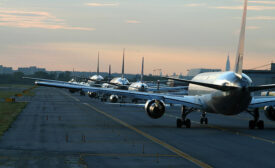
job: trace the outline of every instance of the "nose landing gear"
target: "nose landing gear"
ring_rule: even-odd
[[[200,122],[200,124],[204,124],[202,123],[208,124],[208,118],[206,116],[206,112],[202,112]]]
[[[182,106],[181,113],[181,120],[179,117],[177,120],[177,128],[181,128],[183,124],[184,125],[185,125],[186,128],[190,128],[191,126],[191,121],[190,119],[186,119],[186,116],[193,111],[195,110],[193,108],[189,109],[185,109],[187,108],[184,106]]]
[[[250,113],[254,118],[254,120],[250,120],[249,123],[249,128],[251,129],[255,129],[253,128],[258,127],[260,129],[264,129],[264,122],[263,120],[259,120],[259,109],[257,108],[255,108],[254,111],[248,111],[249,115]]]

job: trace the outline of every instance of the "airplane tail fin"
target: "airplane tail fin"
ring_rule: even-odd
[[[97,75],[99,75],[99,52],[98,50],[98,54],[97,67]]]
[[[144,70],[144,57],[142,57],[142,62],[141,75],[141,82],[143,82]]]
[[[230,66],[229,53],[227,58],[225,71],[230,71]]]
[[[108,78],[109,82],[111,79],[111,65],[109,65],[109,72],[108,76],[109,80]]]
[[[247,0],[244,1],[244,6],[242,20],[241,28],[240,33],[238,48],[236,56],[234,72],[237,74],[242,75],[243,61],[244,49],[245,33],[246,20],[247,8]]]
[[[124,78],[124,59],[125,53],[125,49],[123,49],[123,54],[122,67],[122,78]]]

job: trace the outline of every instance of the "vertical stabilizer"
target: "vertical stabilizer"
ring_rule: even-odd
[[[236,56],[234,72],[240,75],[242,75],[243,61],[244,49],[245,33],[246,18],[247,10],[247,0],[244,0],[244,6],[242,20],[240,33],[239,42],[238,48]]]
[[[226,64],[225,71],[230,71],[230,64],[229,55],[228,53]]]
[[[98,50],[98,54],[97,67],[97,75],[99,75],[99,52]]]
[[[108,78],[109,82],[111,79],[111,65],[109,65],[109,72],[108,76],[109,80]]]
[[[144,70],[144,57],[142,57],[142,62],[141,75],[141,82],[143,82]]]
[[[73,81],[76,81],[76,78],[74,68],[73,69]]]
[[[123,49],[123,54],[122,67],[122,78],[124,78],[124,59],[125,53],[125,49]]]

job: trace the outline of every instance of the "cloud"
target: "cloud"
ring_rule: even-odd
[[[137,24],[142,23],[140,21],[136,20],[126,20],[126,23],[133,24]]]
[[[247,26],[246,29],[251,30],[256,30],[261,28],[257,26],[256,26]]]
[[[273,1],[249,1],[249,3],[253,3],[262,4],[268,4],[271,5],[269,4],[273,5],[274,4],[275,6],[275,2]]]
[[[194,3],[190,4],[186,4],[185,6],[190,7],[194,7],[205,6],[207,4],[201,3]]]
[[[254,17],[249,17],[246,19],[251,20],[275,20],[275,17],[273,16],[256,16]]]
[[[263,10],[275,10],[275,6],[248,6],[248,10],[262,11]],[[213,8],[219,9],[234,10],[243,10],[243,6],[218,6],[216,7],[210,7]]]
[[[34,11],[16,10],[12,10],[0,9],[0,26],[14,27],[25,28],[34,28],[51,29],[55,29],[76,30],[81,30],[90,31],[95,30],[94,28],[82,27],[75,26],[77,27],[67,25],[62,19],[59,19],[47,12],[39,11]]]
[[[119,4],[117,3],[86,3],[87,6],[98,7],[104,7],[109,6],[114,7],[115,6],[119,6]]]

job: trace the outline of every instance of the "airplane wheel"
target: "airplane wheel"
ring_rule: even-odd
[[[191,123],[190,119],[186,119],[185,122],[185,124],[186,128],[190,128],[191,127]]]
[[[200,119],[200,124],[203,124],[203,118]]]
[[[254,120],[250,120],[249,123],[249,127],[250,129],[254,129],[256,125]]]
[[[259,120],[257,123],[257,127],[260,129],[264,129],[264,121],[263,120]]]
[[[205,118],[205,124],[208,124],[208,118]]]
[[[181,119],[177,119],[177,128],[181,128],[182,126],[182,120]]]

